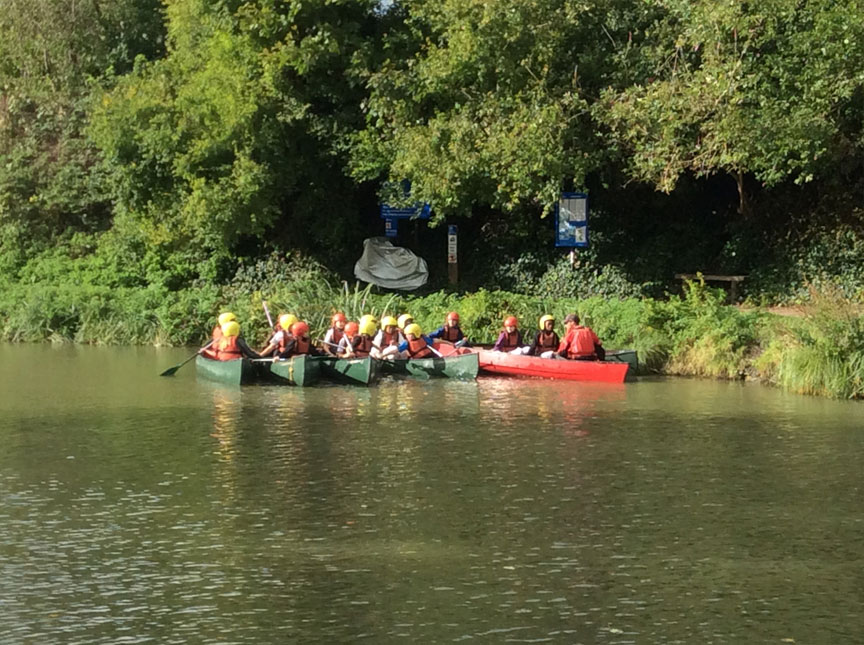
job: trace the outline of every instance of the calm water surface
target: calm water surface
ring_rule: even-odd
[[[683,380],[650,380],[619,386],[496,379],[428,383],[384,381],[376,388],[227,388],[196,381],[192,363],[168,379],[156,375],[189,355],[183,350],[0,346],[0,643],[389,643],[864,643],[864,423],[863,405],[797,396],[756,385]]]

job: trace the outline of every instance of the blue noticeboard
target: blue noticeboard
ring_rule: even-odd
[[[418,204],[412,207],[395,207],[385,204],[380,204],[380,216],[384,219],[430,219],[431,208],[429,204]]]
[[[560,247],[585,247],[589,246],[588,229],[588,194],[580,193],[566,192],[561,194],[559,201],[555,208],[555,227],[556,231],[555,246]]]
[[[398,220],[390,217],[386,217],[385,220],[385,236],[389,238],[393,238],[397,237],[398,233]]]

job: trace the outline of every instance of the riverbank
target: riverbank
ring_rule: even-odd
[[[812,293],[811,304],[799,308],[800,316],[779,316],[761,308],[744,309],[724,304],[725,293],[696,282],[689,283],[683,295],[661,300],[649,299],[563,298],[554,300],[501,291],[480,291],[464,294],[437,292],[423,296],[399,296],[297,276],[291,281],[276,281],[253,288],[244,283],[173,291],[154,288],[111,288],[89,285],[11,284],[0,297],[0,336],[4,341],[131,345],[194,345],[204,343],[219,311],[231,310],[238,316],[245,336],[254,344],[264,344],[269,330],[261,302],[267,300],[273,315],[289,310],[309,322],[314,337],[322,337],[333,311],[340,310],[354,320],[364,313],[411,313],[424,330],[438,328],[449,310],[459,311],[465,331],[474,342],[492,342],[497,337],[503,317],[516,314],[524,334],[532,334],[539,317],[550,312],[560,322],[568,312],[577,311],[610,348],[636,348],[643,373],[705,377],[720,379],[754,379],[801,393],[840,398],[864,398],[864,320],[858,307],[830,291]]]

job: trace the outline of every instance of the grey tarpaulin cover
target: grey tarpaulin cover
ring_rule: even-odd
[[[356,262],[354,271],[357,279],[366,282],[385,288],[405,290],[414,290],[426,283],[428,278],[428,270],[426,261],[405,248],[393,246],[386,237],[374,237],[364,240],[364,250],[360,259]]]

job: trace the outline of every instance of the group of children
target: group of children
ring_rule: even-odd
[[[343,312],[332,315],[331,324],[318,348],[309,337],[309,324],[288,313],[280,315],[266,346],[258,353],[249,346],[240,334],[240,327],[233,313],[227,312],[219,315],[219,323],[213,329],[211,341],[201,352],[212,359],[225,361],[244,357],[285,359],[298,355],[327,355],[336,357],[357,358],[371,357],[383,360],[402,358],[423,358],[442,355],[434,345],[435,339],[457,346],[465,345],[467,340],[460,326],[460,318],[457,312],[448,312],[443,326],[426,335],[410,314],[403,314],[397,318],[387,315],[378,320],[374,315],[363,315],[358,322],[348,321]],[[554,330],[555,317],[548,315],[542,316],[532,345],[525,345],[515,316],[505,317],[503,329],[492,350],[547,358],[565,358],[575,360],[594,360],[603,358],[602,343],[591,329],[581,325],[578,315],[570,314],[564,318],[566,333],[562,340]]]
[[[531,345],[525,344],[515,316],[508,316],[504,321],[504,327],[492,350],[551,359],[561,358],[573,360],[601,360],[606,356],[601,341],[590,327],[581,325],[579,316],[574,313],[564,317],[565,335],[562,340],[554,330],[555,318],[551,315],[544,315],[539,320],[539,328]]]

